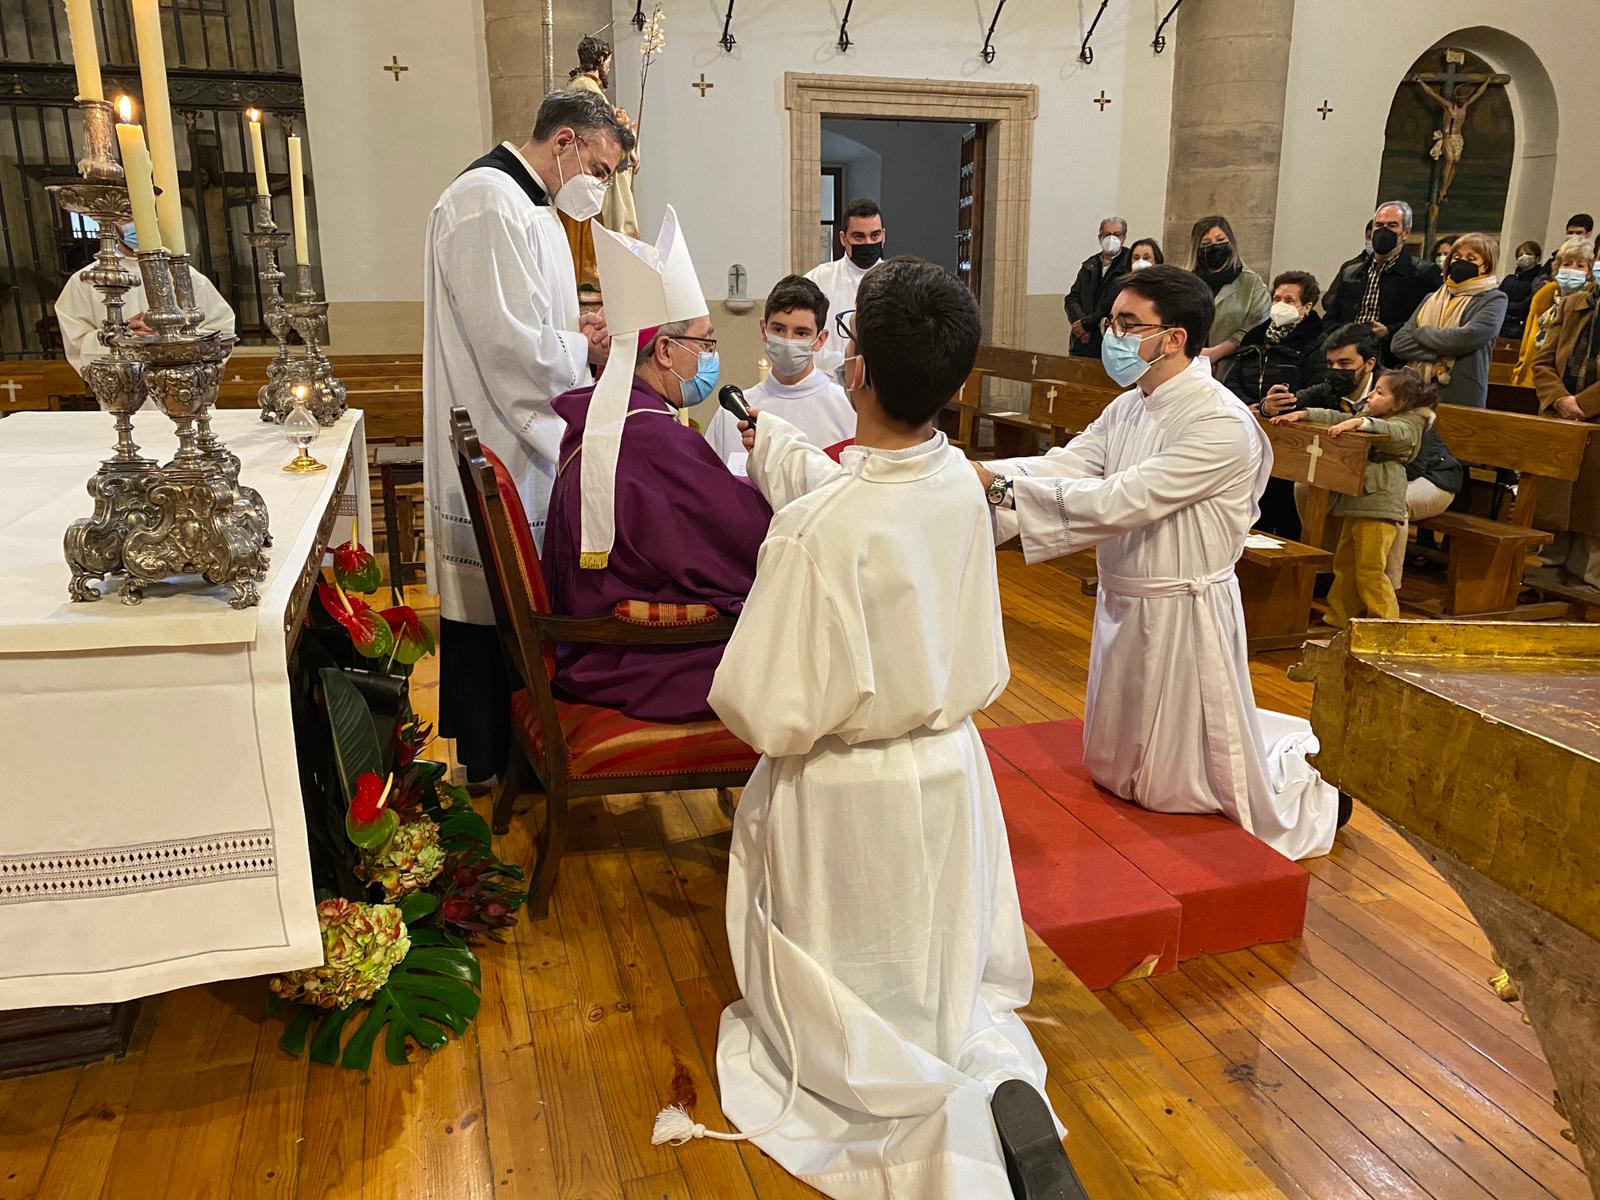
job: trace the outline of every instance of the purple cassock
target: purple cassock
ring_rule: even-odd
[[[753,486],[733,475],[697,431],[677,423],[675,411],[654,391],[635,379],[616,470],[615,540],[607,568],[580,569],[581,485],[580,454],[592,387],[557,396],[552,405],[566,423],[560,454],[561,467],[551,497],[542,556],[555,613],[574,616],[604,615],[624,600],[710,604],[728,616],[739,614],[754,580],[758,553],[771,519],[771,509]],[[559,646],[556,687],[565,699],[618,709],[641,721],[684,722],[712,718],[706,699],[724,648],[722,644],[656,647]]]

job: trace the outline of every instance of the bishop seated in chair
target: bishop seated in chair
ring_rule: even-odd
[[[757,556],[772,514],[757,490],[733,475],[697,431],[677,420],[681,410],[707,399],[716,385],[719,367],[714,334],[702,290],[670,207],[655,247],[596,228],[597,259],[613,341],[607,365],[597,385],[558,396],[553,407],[566,424],[549,512],[544,555],[554,609],[564,616],[606,615],[628,601],[691,606],[735,616],[741,610],[754,579]],[[565,646],[558,655],[557,688],[567,699],[616,709],[641,720],[683,723],[712,717],[706,698],[723,650],[722,644],[672,646]]]

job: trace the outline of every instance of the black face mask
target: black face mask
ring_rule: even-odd
[[[1397,232],[1387,227],[1379,227],[1374,229],[1372,237],[1372,248],[1378,255],[1386,255],[1393,251],[1399,243],[1399,236]]]
[[[1458,284],[1464,283],[1479,276],[1482,272],[1478,265],[1463,259],[1457,259],[1450,262],[1447,273],[1450,280]]]
[[[884,246],[882,242],[872,243],[854,244],[849,247],[849,255],[853,264],[861,268],[867,269],[872,267],[882,260],[884,253]]]
[[[1203,246],[1200,251],[1200,259],[1201,265],[1210,270],[1218,270],[1227,265],[1232,256],[1232,249],[1229,243],[1218,243],[1213,245]]]
[[[1328,368],[1325,378],[1339,396],[1348,396],[1356,388],[1356,373],[1353,369],[1345,368]]]

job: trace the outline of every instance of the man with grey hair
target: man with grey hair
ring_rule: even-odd
[[[1100,221],[1097,235],[1099,250],[1084,261],[1072,288],[1065,296],[1064,305],[1072,330],[1070,354],[1099,358],[1101,342],[1100,320],[1108,314],[1115,291],[1112,281],[1129,271],[1131,266],[1131,250],[1127,245],[1128,226],[1124,217],[1112,216]]]
[[[1373,216],[1371,254],[1365,253],[1343,265],[1324,299],[1324,313],[1334,324],[1353,323],[1368,325],[1379,339],[1381,357],[1386,366],[1400,365],[1389,349],[1391,335],[1410,318],[1425,298],[1443,285],[1442,275],[1436,264],[1420,262],[1411,252],[1408,241],[1412,234],[1413,210],[1403,199],[1381,202]]]
[[[429,218],[424,283],[423,406],[428,581],[441,597],[440,733],[454,738],[469,782],[487,781],[504,765],[510,744],[510,694],[487,585],[453,457],[449,413],[456,404],[467,408],[483,441],[501,457],[517,486],[536,546],[541,540],[563,425],[551,406],[552,398],[588,381],[590,364],[604,361],[607,342],[602,314],[580,315],[571,250],[557,210],[580,220],[597,214],[610,181],[632,151],[635,139],[603,97],[580,89],[550,93],[540,105],[531,136],[520,146],[505,142],[475,162],[446,187]]]

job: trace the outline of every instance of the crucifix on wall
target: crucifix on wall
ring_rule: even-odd
[[[1428,153],[1435,163],[1433,184],[1429,201],[1429,217],[1427,240],[1431,243],[1435,235],[1439,208],[1446,200],[1464,154],[1464,133],[1469,111],[1493,86],[1506,86],[1511,76],[1503,74],[1484,75],[1457,71],[1457,67],[1466,63],[1463,51],[1446,49],[1445,54],[1446,67],[1443,73],[1418,73],[1408,77],[1442,110],[1441,127],[1433,132],[1433,143]],[[1440,85],[1437,91],[1432,84]]]

